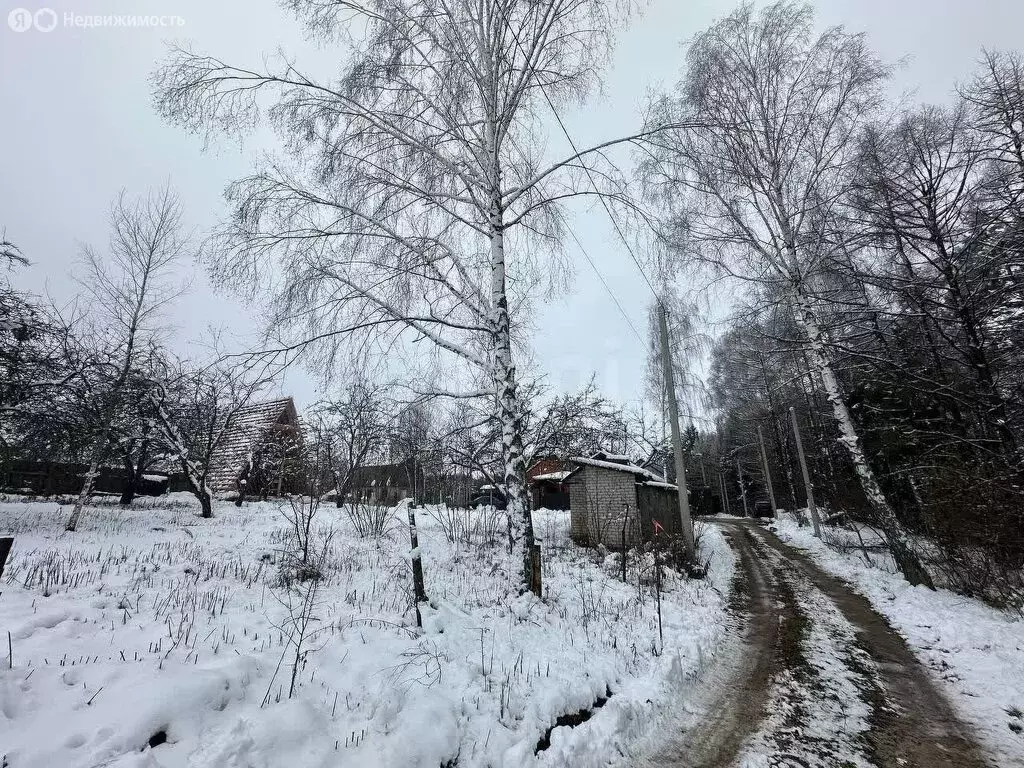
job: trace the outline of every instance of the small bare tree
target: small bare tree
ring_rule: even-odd
[[[200,503],[202,517],[212,517],[212,492],[207,484],[214,456],[226,437],[233,416],[261,390],[266,382],[243,367],[222,364],[197,369],[181,365],[175,370],[166,370],[161,380],[154,382],[154,393],[151,397],[159,433],[164,449],[178,465],[192,493]]]
[[[291,655],[288,698],[292,698],[296,691],[300,673],[306,666],[309,654],[319,649],[313,646],[325,628],[318,613],[323,607],[319,598],[319,593],[323,580],[323,570],[330,547],[331,537],[329,533],[315,543],[310,538],[304,561],[298,562],[293,551],[282,565],[282,581],[279,587],[271,590],[272,595],[284,610],[285,614],[280,622],[271,622],[286,640],[278,664],[270,681],[261,706],[267,706],[273,697],[273,687],[281,668],[287,656]],[[310,507],[306,507],[304,512],[301,508],[295,510],[297,514],[305,516],[310,512]],[[280,692],[275,700],[280,701]],[[310,498],[310,504],[316,503]]]
[[[342,507],[360,468],[381,455],[387,444],[388,428],[382,389],[366,381],[356,381],[346,387],[339,397],[322,400],[310,409],[307,425],[312,435],[319,474],[326,475],[336,495],[336,507]]]
[[[126,386],[140,356],[148,353],[159,330],[157,323],[161,312],[181,291],[169,279],[174,266],[184,257],[189,247],[188,239],[183,235],[180,204],[174,192],[166,186],[134,201],[123,192],[112,207],[109,218],[111,232],[107,250],[103,254],[87,245],[83,251],[85,271],[82,283],[91,304],[92,333],[107,350],[104,382],[97,398],[96,418],[91,431],[88,467],[81,490],[66,525],[68,532],[77,528],[82,509],[91,494],[102,463],[109,455],[116,436],[112,435],[112,426],[125,395]]]

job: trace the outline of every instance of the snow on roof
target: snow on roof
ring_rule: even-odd
[[[578,464],[625,472],[644,477],[657,482],[664,482],[664,478],[646,469],[630,463],[620,463],[592,458],[580,457],[575,457],[571,460]],[[596,454],[599,455],[608,455],[606,454]]]
[[[652,480],[643,481],[643,485],[647,486],[654,487],[662,488],[674,491],[678,491],[678,487],[677,485],[665,482]]]
[[[216,448],[210,461],[209,486],[216,491],[234,490],[237,481],[251,454],[260,447],[267,438],[272,428],[279,424],[292,426],[297,429],[297,418],[292,397],[286,397],[274,400],[244,405],[232,414],[221,442]]]
[[[563,480],[571,474],[571,470],[566,470],[564,471],[560,471],[541,474],[534,476],[532,480],[539,481],[554,481],[559,482]]]

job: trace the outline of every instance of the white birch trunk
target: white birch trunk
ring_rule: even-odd
[[[878,524],[887,540],[889,548],[897,565],[907,580],[913,585],[922,584],[932,588],[931,578],[908,543],[909,537],[884,493],[862,450],[853,420],[843,397],[842,389],[829,361],[822,334],[813,312],[807,301],[797,292],[794,298],[795,320],[807,338],[810,361],[818,373],[840,432],[839,440],[847,450],[860,483]]]
[[[99,474],[100,452],[97,450],[93,455],[90,464],[83,481],[83,485],[77,498],[71,514],[66,524],[65,530],[69,532],[76,531],[83,507],[87,502],[90,497],[95,485],[95,481]]]
[[[509,545],[513,563],[519,562],[522,568],[520,585],[521,591],[529,590],[532,567],[531,554],[534,543],[534,535],[531,512],[525,484],[525,463],[515,367],[513,363],[507,295],[503,224],[500,204],[496,198],[492,204],[490,220],[491,234],[490,238],[492,310],[493,356],[496,402],[501,430],[501,446],[508,526]]]

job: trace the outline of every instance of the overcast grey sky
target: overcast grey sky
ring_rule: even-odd
[[[74,292],[68,275],[81,242],[106,243],[105,215],[110,202],[122,187],[138,194],[169,179],[181,195],[189,223],[200,235],[223,215],[221,193],[226,183],[248,171],[259,145],[219,145],[204,153],[199,140],[161,122],[152,110],[147,79],[171,39],[182,40],[235,64],[254,62],[280,47],[297,56],[307,69],[331,68],[333,53],[304,43],[298,25],[271,0],[91,0],[6,0],[0,22],[0,226],[34,264],[13,277],[17,286],[65,299]],[[910,57],[893,81],[894,96],[913,91],[915,101],[946,101],[956,81],[969,77],[981,48],[1024,48],[1024,2],[1012,0],[818,0],[819,22],[867,32],[872,46],[887,61]],[[571,390],[595,372],[606,394],[623,401],[639,398],[645,352],[585,261],[570,247],[577,266],[571,294],[545,307],[534,343],[538,364],[557,386]],[[648,90],[674,82],[681,68],[683,41],[737,5],[729,0],[655,0],[623,33],[601,97],[565,118],[571,132],[581,146],[635,129]],[[572,223],[583,244],[642,333],[650,293],[601,212],[583,212]],[[182,339],[197,339],[208,325],[226,325],[243,339],[255,326],[255,313],[224,290],[215,293],[203,274],[197,272],[191,292],[177,304],[173,318]],[[172,15],[185,22],[178,28],[75,28],[62,25],[64,13]],[[34,12],[45,6],[55,10],[59,25],[50,32],[14,32],[5,21],[15,6]],[[313,382],[295,372],[284,386],[303,403],[316,397]]]

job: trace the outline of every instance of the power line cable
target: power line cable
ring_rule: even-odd
[[[587,251],[569,222],[556,207],[555,212],[595,274],[633,333],[641,344],[645,343],[623,306]],[[508,136],[511,144],[526,161],[526,154],[512,136]]]
[[[580,163],[586,174],[613,226],[655,298],[660,303],[664,304],[663,300],[647,275],[641,263],[634,252],[604,196],[600,191],[591,171],[586,163]],[[580,156],[580,151],[566,127],[553,102],[544,87],[540,85],[540,90],[574,153]],[[512,36],[521,54],[528,60],[526,52],[522,45],[518,35],[512,27],[503,8],[500,3],[496,6],[504,24]]]
[[[585,249],[574,231],[562,217],[567,229],[581,252],[589,264],[609,295],[623,317],[627,324],[641,344],[645,344],[644,339],[634,325],[613,291]]]

